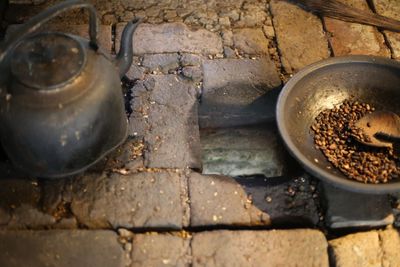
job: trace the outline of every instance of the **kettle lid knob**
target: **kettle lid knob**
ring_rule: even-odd
[[[38,90],[51,90],[56,89],[78,76],[82,71],[86,63],[86,51],[82,44],[74,38],[66,34],[60,33],[41,33],[25,39],[16,46],[11,57],[11,72],[13,77],[26,86]]]

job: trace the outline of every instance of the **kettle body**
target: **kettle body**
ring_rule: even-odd
[[[97,20],[94,8],[84,1],[76,0],[59,4],[33,18],[9,39],[6,40],[0,53],[0,71],[5,74],[0,79],[0,142],[13,165],[30,175],[49,178],[57,178],[79,173],[92,165],[122,143],[127,135],[127,120],[120,79],[132,63],[132,35],[138,23],[129,22],[122,35],[121,48],[115,60],[97,45]],[[88,8],[90,15],[90,32],[91,40],[68,34],[51,32],[30,34],[40,25],[61,12],[76,7]]]

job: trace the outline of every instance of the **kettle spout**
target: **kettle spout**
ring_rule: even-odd
[[[133,57],[133,50],[132,45],[133,41],[132,40],[133,34],[137,27],[140,23],[140,19],[135,19],[127,24],[124,29],[122,35],[120,48],[115,60],[116,65],[119,70],[120,77],[122,78],[126,73],[129,69],[132,63]]]

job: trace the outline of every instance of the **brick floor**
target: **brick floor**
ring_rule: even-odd
[[[367,54],[400,58],[399,34],[380,30],[373,27],[318,17],[287,1],[267,0],[252,1],[238,0],[216,1],[194,0],[148,1],[92,0],[100,15],[100,44],[108,51],[119,49],[120,38],[125,22],[141,16],[145,21],[135,33],[133,63],[124,80],[130,124],[129,137],[126,143],[84,174],[54,181],[27,177],[16,172],[0,157],[0,266],[164,266],[328,266],[328,242],[331,266],[398,266],[399,230],[389,228],[393,218],[388,202],[371,198],[369,202],[357,201],[372,207],[358,210],[345,218],[337,218],[337,205],[346,206],[345,192],[332,192],[337,197],[326,200],[321,196],[317,180],[304,173],[291,157],[274,157],[283,149],[274,136],[264,136],[276,149],[264,153],[272,159],[264,173],[267,177],[242,172],[240,177],[202,174],[203,160],[200,132],[221,128],[219,132],[235,133],[234,127],[274,122],[276,102],[282,82],[308,64],[333,56],[352,54]],[[34,14],[61,0],[22,0],[13,0],[5,14],[4,25],[23,23]],[[77,9],[53,20],[47,28],[87,36],[87,15]],[[399,3],[389,0],[371,0],[377,13],[399,19]],[[347,222],[345,229],[354,233],[327,241],[325,236],[328,224],[331,236],[335,236],[335,226]],[[386,230],[359,232],[349,226],[360,225],[360,213],[364,229],[389,225]],[[366,0],[342,0],[356,7],[369,9]],[[224,146],[242,149],[234,138]],[[398,200],[393,200],[392,210],[398,218]],[[220,151],[208,155],[216,163]],[[380,211],[371,216],[367,213],[374,209]],[[253,162],[262,162],[255,153]],[[290,230],[272,230],[275,228],[294,228]],[[8,26],[9,32],[17,26]]]

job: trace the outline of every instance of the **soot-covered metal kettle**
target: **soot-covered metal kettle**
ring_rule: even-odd
[[[55,6],[34,17],[15,32],[0,46],[0,138],[3,148],[11,161],[15,166],[32,175],[53,178],[75,174],[87,168],[123,142],[127,134],[127,121],[120,79],[129,68],[132,62],[132,35],[137,26],[137,21],[130,22],[123,31],[120,51],[114,60],[98,46],[97,34],[98,28],[96,12],[93,6],[82,0],[72,0]],[[43,23],[65,11],[75,8],[86,8],[90,15],[89,32],[90,40],[64,33],[52,32],[33,34]]]

